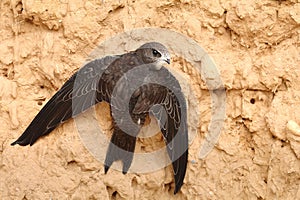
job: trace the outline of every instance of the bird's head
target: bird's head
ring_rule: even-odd
[[[150,42],[144,44],[136,50],[141,53],[142,58],[145,63],[147,64],[151,63],[155,65],[155,69],[158,70],[165,64],[170,64],[170,55],[166,47],[160,43],[156,42]]]

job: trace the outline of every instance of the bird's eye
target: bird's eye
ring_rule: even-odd
[[[157,50],[153,49],[152,52],[155,57],[161,57],[161,55]]]

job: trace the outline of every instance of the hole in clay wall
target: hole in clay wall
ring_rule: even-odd
[[[112,194],[112,198],[110,198],[114,200],[118,198],[117,197],[118,192],[116,191],[115,190]]]

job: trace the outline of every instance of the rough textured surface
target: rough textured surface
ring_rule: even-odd
[[[277,1],[273,0],[259,1],[191,0],[136,1],[54,0],[1,0],[0,5],[0,111],[0,199],[201,199],[297,199],[300,195],[300,141],[299,136],[300,108],[300,0]],[[116,34],[133,28],[154,26],[171,29],[195,39],[213,58],[218,66],[227,91],[227,116],[222,134],[214,150],[203,160],[198,159],[198,152],[210,120],[210,96],[202,82],[184,67],[180,68],[178,64],[184,64],[181,58],[174,58],[172,67],[186,74],[199,92],[198,100],[201,105],[201,114],[198,135],[190,147],[188,168],[185,182],[180,193],[173,197],[173,179],[170,167],[148,174],[125,174],[112,170],[104,176],[103,167],[85,148],[82,144],[72,120],[61,126],[31,147],[11,147],[10,143],[20,135],[44,104],[67,79],[75,71],[81,66],[87,56],[99,43]],[[140,141],[138,148],[145,148],[151,143]],[[156,141],[161,145],[161,137],[152,139]]]

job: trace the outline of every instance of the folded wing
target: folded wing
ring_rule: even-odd
[[[134,93],[133,98],[138,98],[137,102],[133,111],[134,114],[139,114],[150,110],[158,120],[167,148],[167,151],[173,166],[175,181],[175,189],[174,194],[177,193],[182,186],[186,171],[188,155],[188,134],[187,123],[186,104],[185,99],[178,82],[167,70],[162,69],[154,79],[158,82],[163,77],[162,84],[149,83],[142,86]]]

